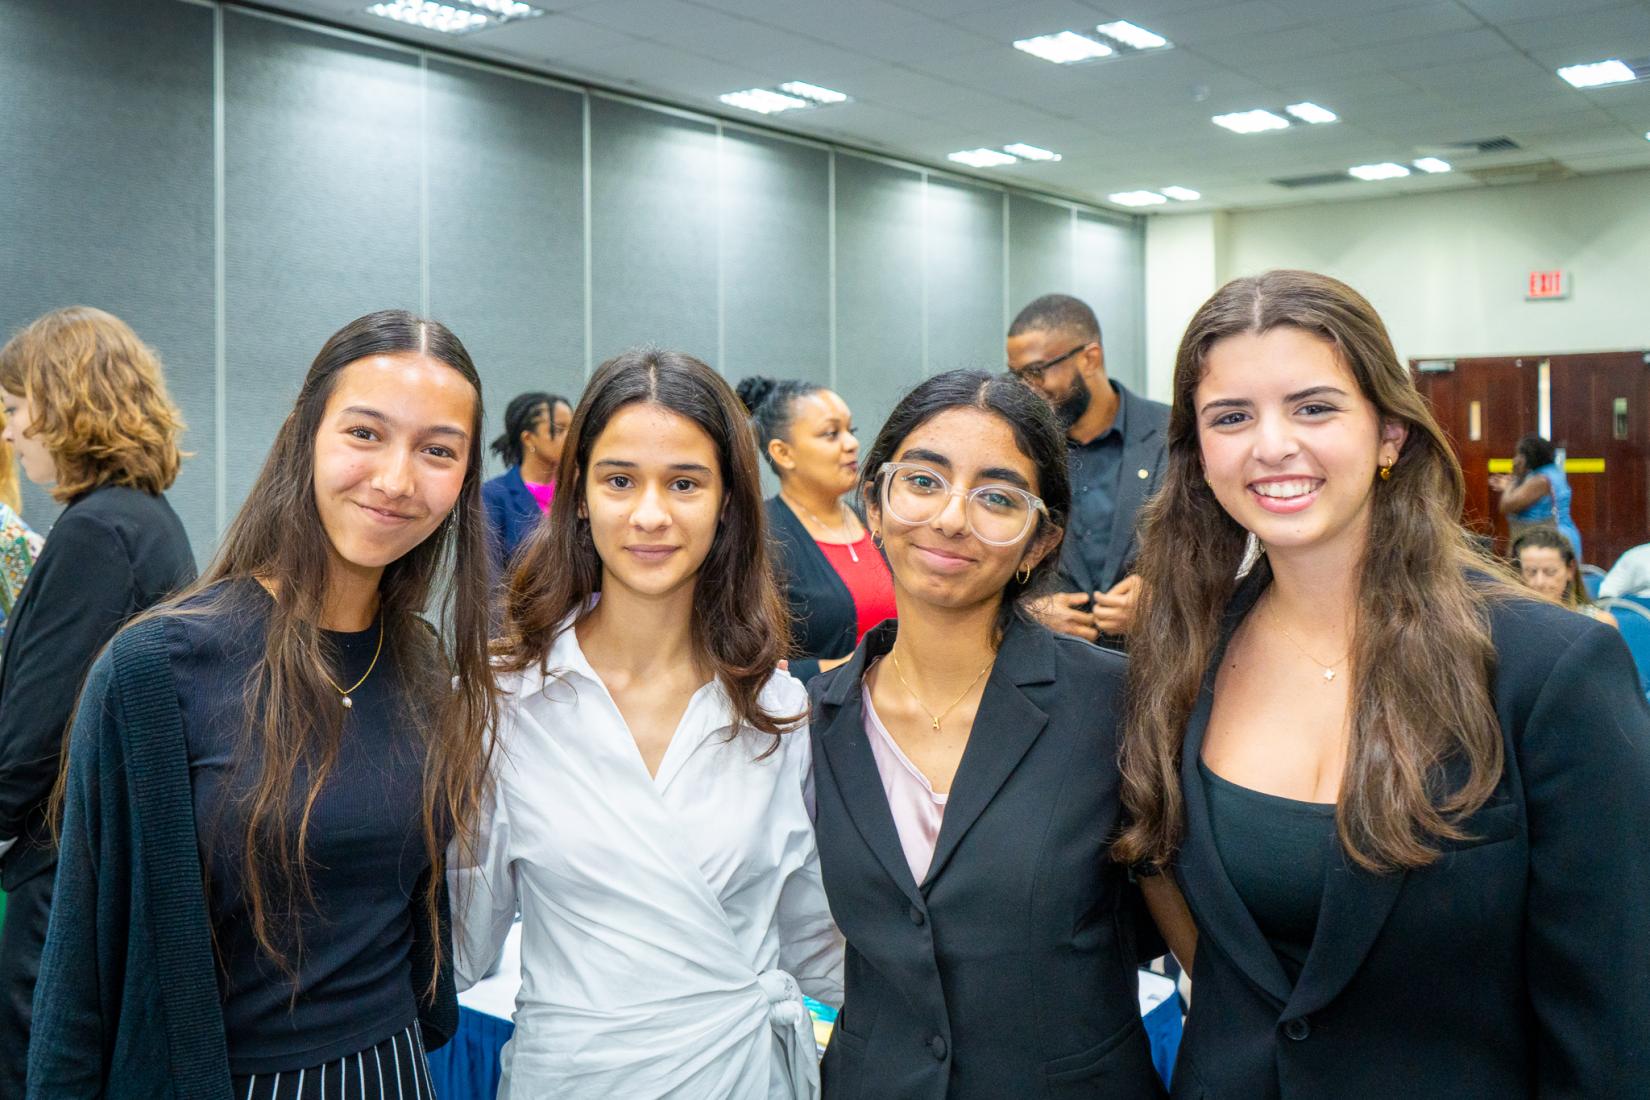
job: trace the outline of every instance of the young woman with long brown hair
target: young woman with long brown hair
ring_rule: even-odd
[[[1367,300],[1337,280],[1308,272],[1277,271],[1228,283],[1197,311],[1178,350],[1165,486],[1149,507],[1139,565],[1147,596],[1131,645],[1129,714],[1122,755],[1129,826],[1114,847],[1119,858],[1172,871],[1148,880],[1149,895],[1171,929],[1183,894],[1196,930],[1170,937],[1193,975],[1192,1009],[1173,1080],[1177,1098],[1650,1095],[1650,868],[1642,847],[1650,829],[1650,719],[1629,655],[1615,631],[1522,594],[1499,567],[1473,551],[1460,524],[1463,478],[1449,445]],[[1263,552],[1240,577],[1251,537]]]
[[[810,770],[805,692],[776,666],[788,643],[783,608],[769,569],[757,459],[744,413],[728,384],[704,363],[677,352],[639,350],[608,361],[593,376],[570,424],[550,518],[523,545],[509,586],[506,640],[498,652],[505,702],[498,730],[497,775],[477,862],[455,860],[456,950],[461,984],[491,967],[520,908],[522,983],[499,1096],[513,1099],[608,1100],[633,1097],[798,1100],[818,1092],[814,1039],[799,989],[837,1004],[842,949],[823,894],[805,791]]]
[[[259,475],[212,565],[193,588],[122,632],[92,670],[73,729],[64,786],[58,895],[41,971],[29,1096],[172,1095],[298,1100],[326,1095],[396,1097],[429,1093],[423,1045],[443,1042],[456,1023],[443,863],[449,842],[474,823],[486,770],[485,733],[494,699],[487,653],[487,543],[479,496],[481,399],[477,374],[461,342],[439,323],[388,310],[352,321],[322,347]],[[422,617],[440,592],[440,629]]]

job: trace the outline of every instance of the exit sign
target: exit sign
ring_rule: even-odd
[[[1534,271],[1529,272],[1526,290],[1526,300],[1542,300],[1565,299],[1570,296],[1571,282],[1568,272],[1560,270]]]

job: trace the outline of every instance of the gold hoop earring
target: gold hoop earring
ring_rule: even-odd
[[[1390,480],[1392,472],[1392,465],[1388,464],[1380,467],[1379,471],[1379,475],[1382,481]]]
[[[883,548],[883,539],[880,531],[871,531],[870,537],[874,545],[880,550]]]
[[[1025,565],[1015,573],[1016,580],[1022,585],[1028,584],[1033,568],[1031,565]]]

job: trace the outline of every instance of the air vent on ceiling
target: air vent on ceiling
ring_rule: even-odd
[[[1353,177],[1344,171],[1275,179],[1268,181],[1277,186],[1292,189],[1345,183],[1353,181]]]
[[[1417,148],[1417,152],[1424,155],[1436,156],[1446,159],[1468,155],[1497,153],[1515,151],[1521,148],[1518,143],[1506,136],[1497,136],[1492,138],[1458,141]]]

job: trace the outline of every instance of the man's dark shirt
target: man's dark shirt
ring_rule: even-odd
[[[1107,430],[1086,444],[1068,439],[1068,462],[1072,494],[1072,507],[1067,539],[1074,541],[1091,578],[1103,578],[1112,535],[1124,443],[1125,404],[1116,384],[1108,382],[1117,400],[1116,418]]]

